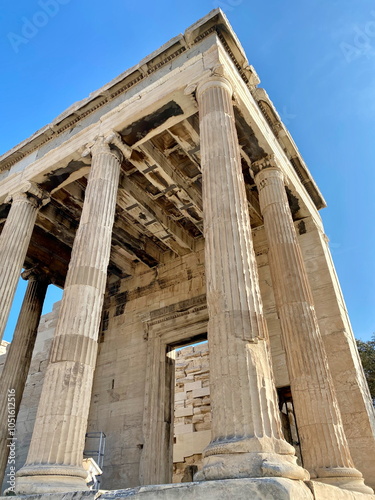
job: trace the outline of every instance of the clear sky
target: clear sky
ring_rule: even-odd
[[[375,330],[375,270],[374,259],[375,233],[374,226],[375,206],[374,187],[375,139],[375,6],[372,0],[266,0],[262,2],[246,0],[133,1],[121,0],[19,0],[15,2],[3,2],[0,19],[0,47],[2,75],[0,82],[1,109],[0,132],[0,153],[4,152],[46,124],[74,102],[83,98],[134,64],[214,8],[220,6],[228,17],[261,81],[293,136],[304,158],[328,203],[328,207],[321,212],[356,337],[367,341]],[[7,332],[8,340],[14,327],[14,313]],[[47,303],[47,308],[58,294],[53,294]]]

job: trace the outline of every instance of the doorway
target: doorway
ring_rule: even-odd
[[[145,362],[146,374],[145,399],[143,423],[144,443],[142,454],[140,472],[140,484],[163,484],[172,483],[174,432],[173,428],[174,414],[174,399],[175,364],[176,350],[192,345],[207,339],[207,331],[208,315],[204,296],[200,296],[193,299],[179,303],[164,309],[157,315],[153,313],[154,318],[144,321],[145,335],[148,345],[147,358]]]

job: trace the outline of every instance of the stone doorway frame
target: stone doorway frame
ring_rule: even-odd
[[[202,339],[206,339],[208,318],[205,294],[191,299],[177,303],[167,307],[153,311],[143,317],[144,337],[148,344],[147,355],[145,367],[146,371],[145,396],[143,420],[144,443],[140,466],[140,485],[172,483],[173,447],[173,425],[172,396],[174,392],[174,360],[166,355],[173,347],[179,347]]]

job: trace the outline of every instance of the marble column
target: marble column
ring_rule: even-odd
[[[37,413],[35,425],[26,463],[17,473],[15,491],[19,494],[57,492],[85,490],[87,473],[82,466],[83,453],[94,371],[98,345],[97,341],[106,283],[120,169],[120,156],[102,137],[97,139],[91,150],[92,160],[80,223],[76,233],[59,316],[51,349],[49,364],[47,368]]]
[[[12,341],[8,350],[6,359],[0,379],[1,392],[0,397],[0,485],[6,469],[10,446],[15,436],[13,426],[8,427],[8,415],[13,424],[18,413],[30,365],[43,305],[49,281],[45,275],[40,273],[35,268],[22,273],[22,277],[28,280],[28,284]],[[14,445],[17,449],[17,441]]]
[[[293,400],[301,443],[304,467],[310,472],[312,479],[360,492],[371,493],[371,489],[364,485],[361,473],[354,468],[346,439],[324,347],[318,324],[313,300],[284,185],[284,175],[272,158],[255,163],[252,167],[258,189],[260,205],[269,247],[269,263],[278,314],[280,319],[283,343],[285,348]]]
[[[199,106],[204,214],[205,260],[207,295],[207,305],[209,314],[208,337],[210,352],[210,379],[212,414],[212,440],[204,452],[203,470],[196,475],[196,480],[208,480],[243,477],[281,477],[293,479],[308,479],[308,473],[297,465],[293,447],[283,439],[270,357],[267,327],[264,319],[258,281],[257,267],[252,242],[251,229],[232,103],[232,87],[225,78],[214,77],[200,84],[197,90],[197,98]]]
[[[9,195],[6,201],[11,202],[11,207],[4,226],[0,236],[0,340],[2,339],[12,304],[22,267],[24,263],[34,226],[38,209],[49,200],[47,194],[32,183],[27,183],[15,192]]]

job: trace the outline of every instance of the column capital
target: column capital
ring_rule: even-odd
[[[112,144],[118,148],[127,160],[128,159],[130,158],[132,153],[132,149],[125,143],[123,141],[121,136],[118,132],[114,131],[113,131],[106,137],[105,141],[109,144]]]
[[[197,85],[196,94],[197,99],[199,103],[199,101],[204,92],[210,89],[215,88],[222,88],[226,90],[232,97],[233,93],[233,88],[231,83],[226,77],[221,65],[217,72],[215,68],[214,68],[211,76],[203,80]]]
[[[268,169],[281,170],[280,166],[274,154],[270,154],[256,161],[251,163],[251,169],[254,175],[255,176],[263,170]]]
[[[121,137],[118,133],[113,131],[111,134],[104,136],[105,135],[98,136],[91,142],[86,145],[86,147],[82,153],[82,156],[85,157],[90,155],[93,156],[101,154],[107,154],[111,155],[115,157],[117,161],[122,162],[122,156],[123,154],[126,158],[130,157],[131,151],[130,149],[130,155],[126,149],[126,155],[119,146],[120,143],[125,150],[126,145],[122,142]],[[111,143],[119,149],[111,149]]]
[[[261,189],[266,182],[271,178],[281,178],[285,186],[288,185],[288,181],[287,177],[282,170],[276,157],[272,154],[265,157],[251,164],[250,171],[258,188]]]
[[[24,270],[21,274],[22,279],[26,281],[46,281],[46,282],[50,283],[50,279],[47,274],[40,269],[39,265],[37,265],[30,268]]]
[[[10,203],[13,201],[17,201],[28,200],[34,203],[38,207],[46,205],[50,201],[50,197],[49,193],[40,188],[35,182],[27,181],[13,191],[9,193],[5,201],[6,203]]]

